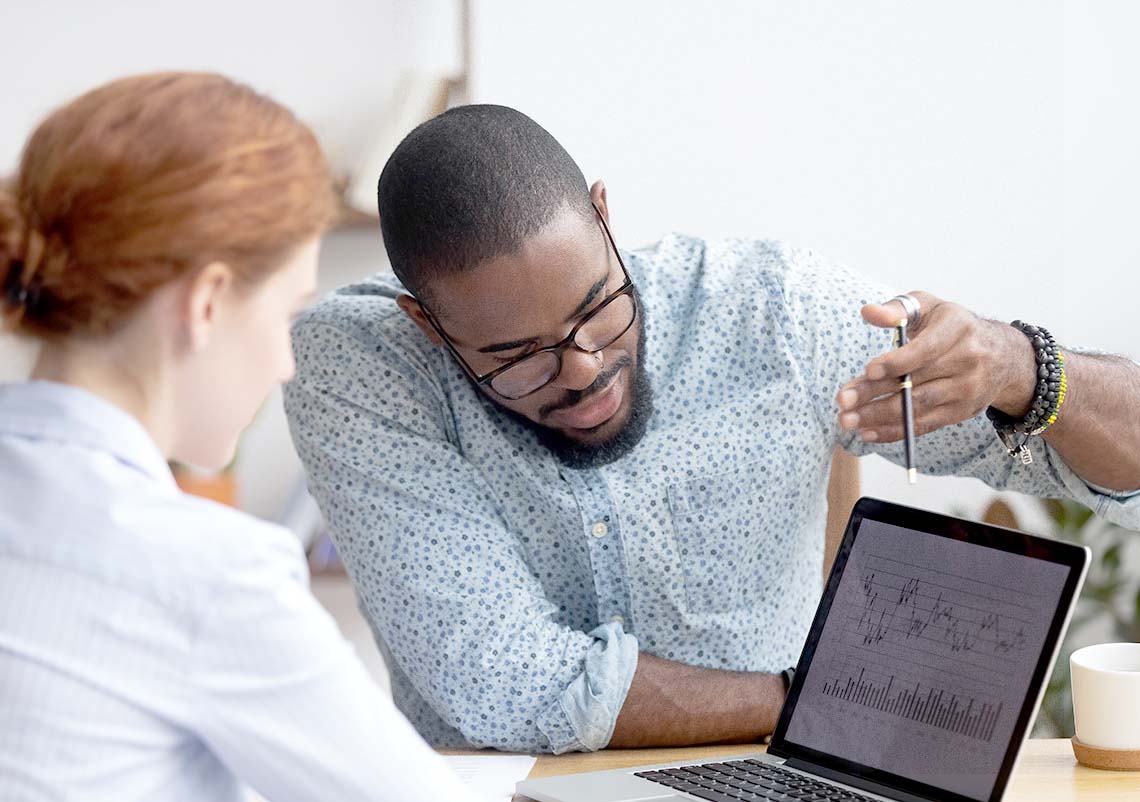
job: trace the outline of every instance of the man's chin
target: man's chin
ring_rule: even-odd
[[[617,412],[608,420],[596,428],[586,430],[543,427],[526,418],[526,423],[536,434],[540,442],[550,450],[565,465],[572,468],[590,468],[599,467],[613,462],[630,452],[645,435],[652,412],[652,391],[640,362],[626,389],[625,397]]]
[[[567,427],[546,427],[553,431],[557,432],[567,439],[584,447],[602,447],[612,440],[629,421],[633,406],[628,386],[620,408],[611,417],[597,426],[587,429],[579,429]]]

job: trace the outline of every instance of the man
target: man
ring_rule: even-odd
[[[573,160],[544,129],[511,108],[472,106],[452,110],[418,127],[396,148],[379,181],[379,205],[384,240],[398,281],[384,275],[342,290],[315,308],[294,329],[298,372],[285,397],[295,442],[389,667],[396,703],[435,746],[551,751],[756,740],[773,729],[786,687],[780,672],[795,663],[819,598],[828,464],[836,442],[857,455],[873,451],[900,459],[898,376],[911,373],[924,472],[975,476],[995,487],[1076,499],[1129,526],[1140,523],[1140,372],[1127,360],[1065,353],[1070,392],[1053,427],[1027,443],[1033,463],[1012,460],[982,411],[991,405],[1016,419],[1026,415],[1039,389],[1034,347],[1025,333],[924,294],[909,347],[891,351],[889,328],[902,313],[899,303],[872,304],[890,294],[810,253],[763,241],[709,242],[673,234],[645,252],[621,252],[611,236],[609,199],[601,181],[589,188]]]

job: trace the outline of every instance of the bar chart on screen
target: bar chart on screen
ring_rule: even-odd
[[[902,556],[866,553],[861,556],[857,582],[847,582],[838,600],[846,614],[839,643],[828,664],[821,690],[823,695],[856,709],[905,720],[931,732],[938,731],[982,742],[990,742],[1005,713],[1004,688],[1025,655],[1027,634],[1034,630],[1033,600],[1019,594],[1013,602],[1009,589],[990,585],[968,576],[908,563]]]
[[[823,694],[933,727],[984,741],[991,740],[995,725],[1002,712],[1002,702],[986,701],[915,681],[912,686],[894,685],[898,678],[893,674],[888,676],[885,684],[871,676],[867,676],[867,666],[859,666],[857,676],[852,672],[843,683],[838,679],[830,679],[824,685]]]

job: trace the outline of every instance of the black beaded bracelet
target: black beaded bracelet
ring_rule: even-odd
[[[1046,329],[1016,320],[1010,324],[1024,333],[1031,341],[1034,348],[1037,368],[1037,382],[1034,399],[1027,414],[1021,419],[1014,418],[991,406],[986,411],[987,416],[994,426],[1000,439],[1011,457],[1018,459],[1024,464],[1031,464],[1033,458],[1027,444],[1030,438],[1040,434],[1056,421],[1067,392],[1067,378],[1060,346]]]

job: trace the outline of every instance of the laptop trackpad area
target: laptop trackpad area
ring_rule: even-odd
[[[611,771],[566,775],[524,781],[518,784],[517,793],[522,797],[540,802],[689,802],[692,798],[669,793],[669,789],[635,776],[627,770]]]

